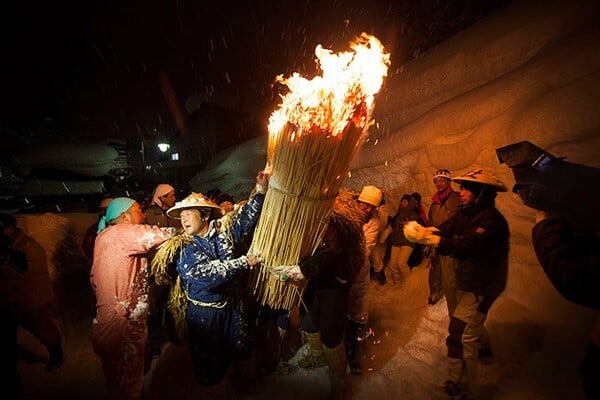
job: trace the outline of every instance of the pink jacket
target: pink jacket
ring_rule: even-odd
[[[95,242],[94,256],[90,279],[96,295],[96,320],[98,324],[109,323],[115,314],[132,320],[145,319],[147,315],[147,263],[146,254],[150,249],[157,247],[169,238],[170,234],[157,227],[152,227],[148,225],[118,224],[107,228],[98,235]]]

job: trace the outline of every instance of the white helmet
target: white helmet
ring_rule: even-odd
[[[378,188],[372,185],[368,185],[363,187],[361,192],[358,198],[358,201],[372,205],[375,207],[379,207],[383,199],[383,192]]]
[[[434,180],[437,178],[443,178],[449,180],[451,180],[451,173],[449,170],[445,169],[438,169],[434,174],[433,178]]]

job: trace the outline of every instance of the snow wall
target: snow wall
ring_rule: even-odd
[[[378,96],[375,111],[376,123],[354,160],[344,186],[359,189],[368,183],[384,188],[390,212],[394,212],[402,193],[420,191],[427,209],[434,191],[431,176],[436,169],[447,168],[457,175],[476,165],[490,168],[511,188],[515,181],[509,168],[498,162],[495,149],[526,139],[557,156],[567,156],[570,161],[600,168],[600,31],[597,24],[600,14],[598,3],[583,1],[554,1],[548,2],[524,1],[511,4],[427,52],[420,58],[401,66],[393,65],[382,92]],[[524,206],[517,195],[509,192],[498,195],[497,206],[509,221],[511,232],[510,268],[509,283],[504,295],[533,311],[540,319],[588,329],[590,313],[583,308],[564,301],[552,287],[538,264],[531,246],[530,232],[535,221],[534,210]],[[202,191],[217,187],[239,198],[244,198],[252,187],[255,174],[264,165],[266,141],[264,137],[249,141],[226,152],[192,180],[193,190]]]
[[[393,207],[404,192],[418,191],[429,200],[435,191],[430,177],[437,168],[449,168],[457,175],[476,165],[490,167],[510,189],[515,181],[509,168],[499,163],[494,149],[527,139],[557,156],[567,156],[570,161],[600,168],[600,31],[596,22],[600,16],[598,3],[557,1],[542,3],[529,1],[512,4],[428,52],[424,56],[401,67],[387,81],[387,89],[378,97],[375,113],[377,123],[353,163],[351,177],[346,180],[346,185],[358,188],[368,183],[383,187]],[[530,231],[535,222],[535,211],[523,205],[518,195],[509,192],[498,195],[497,206],[508,220],[511,231],[509,286],[504,294],[537,311],[542,318],[561,319],[577,311],[553,290],[538,264],[531,245]]]

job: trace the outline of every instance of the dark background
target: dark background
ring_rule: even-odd
[[[410,1],[406,0],[372,1],[339,0],[333,1],[243,0],[207,1],[201,0],[81,1],[21,1],[1,6],[1,63],[2,103],[0,109],[0,129],[4,140],[8,137],[21,142],[37,141],[57,136],[82,138],[135,137],[151,132],[171,134],[179,129],[169,108],[169,102],[188,116],[184,106],[203,101],[219,102],[251,116],[264,126],[277,101],[277,93],[271,86],[275,75],[297,71],[310,77],[314,72],[314,48],[318,43],[335,51],[347,50],[347,42],[363,31],[377,36],[391,53],[393,69],[481,18],[507,2],[502,0]],[[159,75],[167,85],[161,85]]]

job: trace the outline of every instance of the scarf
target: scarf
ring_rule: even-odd
[[[437,191],[434,195],[433,194],[432,200],[434,204],[442,205],[454,191],[450,185],[442,192]]]

